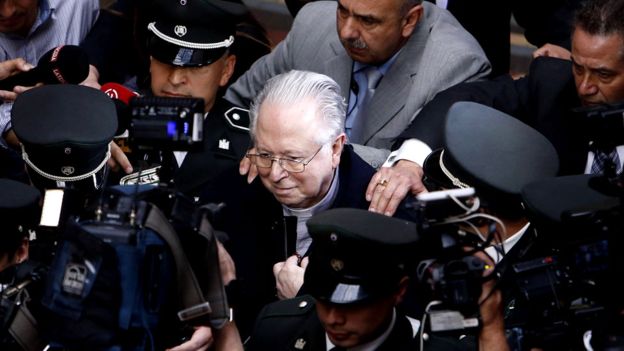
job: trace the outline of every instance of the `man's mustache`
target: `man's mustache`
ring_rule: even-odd
[[[366,43],[362,40],[359,38],[355,38],[357,39],[345,39],[342,41],[345,46],[356,49],[367,49],[368,47]]]

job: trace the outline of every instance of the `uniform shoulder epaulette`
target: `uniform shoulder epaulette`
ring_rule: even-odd
[[[306,295],[307,296],[298,297],[290,299],[278,301],[270,304],[266,307],[262,315],[265,318],[277,317],[292,316],[297,316],[307,314],[310,310],[314,308],[315,304],[315,300],[310,296]]]
[[[240,130],[249,132],[250,121],[249,110],[238,107],[231,107],[223,114],[230,127]]]

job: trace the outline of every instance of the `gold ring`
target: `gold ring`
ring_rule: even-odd
[[[385,186],[390,182],[386,179],[382,179],[379,183],[378,181],[378,185],[386,187]]]

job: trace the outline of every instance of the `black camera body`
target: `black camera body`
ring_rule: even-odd
[[[140,97],[130,100],[131,120],[129,131],[130,137],[130,144],[135,146],[139,149],[146,150],[154,149],[161,150],[186,151],[202,149],[203,141],[204,100],[200,98]]]

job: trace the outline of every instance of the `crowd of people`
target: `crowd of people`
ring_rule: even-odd
[[[386,0],[285,0],[295,20],[285,39],[273,47],[264,29],[241,0],[0,0],[0,222],[0,349],[14,350],[336,350],[445,350],[610,349],[624,346],[624,307],[612,275],[624,274],[624,262],[613,254],[622,242],[622,188],[624,65],[624,0],[565,0],[539,4],[533,2]],[[509,14],[525,27],[527,39],[538,46],[527,75],[516,79],[509,74]],[[561,289],[564,271],[570,289],[551,303],[546,292]],[[577,257],[571,274],[566,264],[571,248],[584,250],[584,259]],[[584,230],[606,240],[597,242],[574,236]],[[594,296],[575,285],[578,280],[598,288]],[[574,232],[573,245],[559,231]]]

